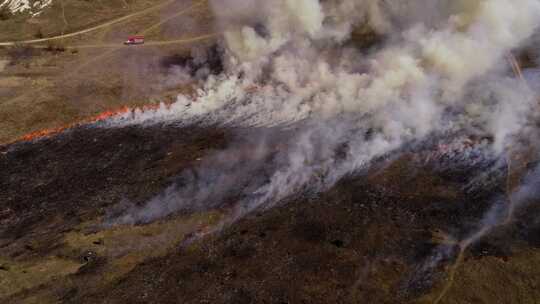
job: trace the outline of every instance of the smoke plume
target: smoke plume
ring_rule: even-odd
[[[162,123],[212,125],[258,130],[251,133],[249,149],[256,152],[253,160],[245,161],[236,147],[216,153],[209,162],[197,169],[197,180],[186,178],[144,205],[131,208],[115,222],[122,223],[147,222],[180,210],[212,208],[220,205],[233,189],[240,189],[232,218],[236,218],[253,210],[271,206],[300,191],[320,191],[332,186],[344,176],[366,167],[375,158],[433,134],[480,134],[492,138],[491,153],[500,154],[510,142],[523,135],[536,112],[539,72],[525,74],[530,86],[512,76],[506,58],[511,51],[518,48],[534,34],[540,22],[540,2],[536,0],[481,0],[439,1],[417,0],[410,1],[346,0],[211,0],[219,29],[225,30],[222,37],[224,72],[206,78],[195,96],[180,95],[174,104],[153,110],[131,112],[110,120],[108,126]],[[355,33],[367,29],[379,37],[379,42],[369,48],[360,48]],[[275,150],[275,138],[282,138],[283,148]],[[241,188],[230,180],[244,181]],[[264,177],[249,179],[263,171]]]

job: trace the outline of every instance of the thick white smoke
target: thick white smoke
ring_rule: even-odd
[[[284,153],[286,161],[277,166],[267,182],[255,192],[256,198],[243,205],[239,214],[274,203],[312,184],[315,176],[321,189],[332,185],[343,176],[367,165],[373,158],[389,152],[412,140],[417,140],[434,133],[467,131],[485,134],[493,138],[495,152],[502,153],[506,144],[524,128],[537,103],[537,94],[524,83],[509,76],[506,60],[508,53],[532,36],[540,23],[540,0],[483,0],[435,1],[320,0],[217,0],[211,2],[224,34],[226,72],[209,77],[195,97],[181,95],[173,105],[152,111],[128,113],[111,121],[112,125],[141,124],[163,122],[231,125],[241,127],[296,127],[295,138]],[[179,198],[161,197],[143,207],[130,210],[129,220],[148,219],[145,214],[150,210],[154,219],[185,207],[186,202],[174,202]],[[385,39],[371,50],[358,50],[351,38],[354,30],[363,27],[371,28]],[[346,147],[339,158],[335,153],[342,145]],[[167,208],[159,209],[165,200]]]

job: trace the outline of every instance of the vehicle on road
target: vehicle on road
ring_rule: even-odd
[[[131,36],[123,43],[126,45],[135,45],[144,44],[144,36]]]

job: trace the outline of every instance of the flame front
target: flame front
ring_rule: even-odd
[[[159,108],[159,104],[152,104],[139,107],[131,108],[127,106],[122,107],[114,110],[108,110],[73,123],[67,124],[59,127],[53,128],[49,128],[36,131],[26,134],[19,138],[12,142],[30,141],[51,136],[61,133],[69,129],[79,126],[86,125],[106,120],[110,118],[115,116],[124,114],[138,110],[142,111],[142,112]]]

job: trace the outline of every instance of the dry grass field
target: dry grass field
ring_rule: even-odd
[[[206,1],[178,1],[174,3],[161,3],[140,1],[129,6],[123,13],[127,14],[150,7],[158,8],[97,30],[77,36],[43,43],[0,48],[2,67],[0,75],[0,142],[9,142],[27,133],[43,129],[58,127],[104,111],[132,105],[139,105],[161,101],[172,102],[177,93],[189,91],[189,87],[175,80],[170,68],[176,63],[166,58],[188,57],[194,48],[206,48],[215,43],[213,38],[190,41],[190,39],[214,33],[211,16]],[[110,8],[111,14],[94,14],[98,19],[89,21],[91,14],[84,18],[72,18],[80,22],[63,32],[66,33],[121,17],[122,10]],[[2,33],[10,33],[10,39],[35,38],[28,35],[29,29],[21,29],[22,21],[8,20],[7,28],[2,24]],[[50,13],[37,17],[49,30],[45,36],[60,34],[62,25],[53,23],[60,18],[52,13],[58,11],[54,7]],[[145,34],[148,45],[128,47],[121,44],[129,35]],[[76,14],[76,5],[83,1],[74,1],[72,14]],[[151,46],[152,42],[164,42],[163,46]],[[19,32],[9,30],[9,27],[17,28]],[[95,4],[94,10],[104,9]],[[85,12],[87,7],[78,8]]]

